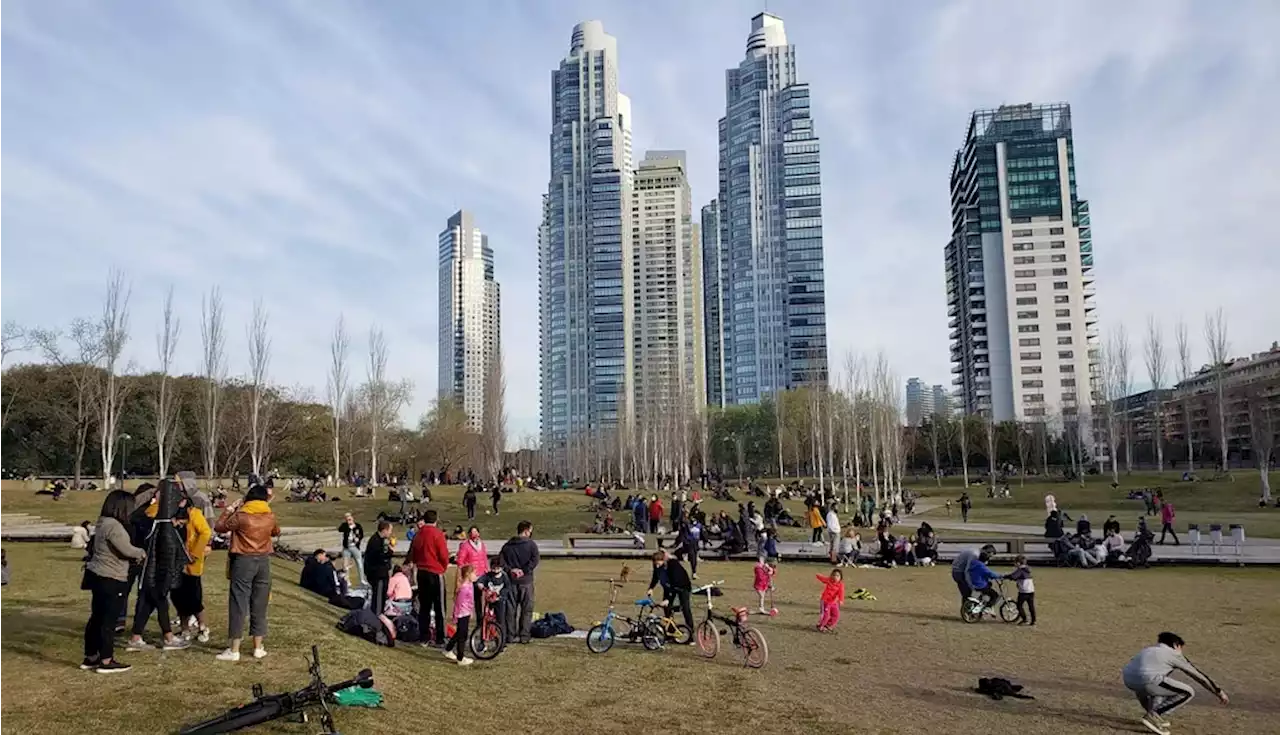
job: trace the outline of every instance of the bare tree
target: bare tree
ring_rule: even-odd
[[[1268,393],[1264,381],[1253,381],[1246,389],[1246,401],[1250,425],[1250,442],[1251,450],[1260,473],[1261,500],[1264,505],[1270,505],[1272,501],[1272,493],[1269,476],[1277,435],[1277,431],[1280,425],[1277,420],[1277,411]]]
[[[2,333],[0,340],[0,364],[10,353],[23,351],[31,345],[31,336],[26,329],[13,320],[3,322]]]
[[[220,431],[223,414],[222,395],[227,376],[227,365],[225,353],[224,315],[222,298],[218,287],[213,287],[207,297],[202,297],[201,320],[203,396],[199,406],[199,430],[201,442],[205,477],[211,482],[220,476],[217,462],[220,446]]]
[[[269,429],[267,403],[271,400],[268,375],[271,358],[271,340],[269,334],[269,317],[262,302],[259,298],[254,304],[251,320],[247,328],[248,353],[250,370],[249,377],[250,400],[249,404],[250,452],[251,472],[260,476],[265,469],[262,465],[265,439]]]
[[[1204,334],[1213,370],[1216,396],[1217,418],[1221,460],[1221,472],[1229,475],[1228,452],[1228,440],[1229,428],[1226,422],[1226,412],[1224,390],[1225,375],[1230,347],[1226,322],[1222,309],[1218,308],[1215,312],[1205,315]]]
[[[496,347],[490,358],[484,381],[483,394],[483,412],[481,438],[481,444],[485,468],[491,478],[497,479],[501,470],[502,458],[506,443],[505,383],[501,352]]]
[[[1154,317],[1149,316],[1147,322],[1147,330],[1144,355],[1148,378],[1154,398],[1153,407],[1154,426],[1152,431],[1158,472],[1163,473],[1164,465],[1163,443],[1164,439],[1163,406],[1161,391],[1164,387],[1166,367],[1166,357],[1161,329]]]
[[[937,486],[941,488],[941,455],[940,451],[942,438],[940,434],[946,431],[941,424],[946,420],[942,414],[936,413],[928,418],[928,432],[929,446],[934,467],[935,478]]]
[[[72,419],[75,431],[74,487],[80,487],[83,474],[83,462],[89,436],[95,417],[95,404],[99,387],[98,366],[103,350],[101,323],[84,319],[77,319],[71,325],[67,338],[70,343],[71,350],[64,350],[62,346],[62,334],[55,330],[32,330],[31,339],[47,360],[69,371],[75,390],[75,404],[67,412]]]
[[[987,454],[989,481],[989,487],[993,495],[995,490],[997,466],[997,434],[993,411],[988,411],[983,417],[984,425],[987,441]]]
[[[411,399],[412,384],[407,381],[395,382],[388,380],[386,373],[388,358],[388,349],[384,334],[378,327],[371,327],[369,337],[369,357],[367,382],[362,388],[362,396],[369,422],[370,446],[370,483],[378,484],[378,461],[381,439],[397,420],[400,409]]]
[[[98,391],[98,425],[103,472],[105,477],[111,477],[114,460],[120,415],[129,390],[129,383],[123,380],[121,376],[123,352],[129,337],[129,301],[132,288],[126,285],[123,274],[117,271],[111,274],[100,320],[101,350],[100,354],[102,371],[100,375],[102,383]]]
[[[1025,486],[1025,481],[1027,473],[1027,462],[1033,447],[1034,437],[1031,428],[1019,422],[1014,422],[1013,426],[1015,433],[1017,447],[1020,463],[1020,486]]]
[[[180,409],[180,403],[173,384],[172,373],[180,332],[180,320],[173,314],[173,301],[174,291],[171,286],[167,293],[163,308],[161,325],[156,337],[156,345],[159,368],[159,377],[157,389],[152,401],[154,427],[157,449],[159,473],[161,477],[167,476],[175,438],[174,434]]]
[[[1121,402],[1123,410],[1121,417],[1122,436],[1125,449],[1126,474],[1132,474],[1132,445],[1131,434],[1132,424],[1128,401],[1131,390],[1132,382],[1130,340],[1125,326],[1120,324],[1113,335],[1112,353],[1116,395],[1111,402]]]
[[[1107,344],[1101,351],[1100,369],[1098,379],[1098,384],[1100,403],[1099,409],[1105,421],[1108,439],[1108,452],[1110,456],[1113,483],[1118,484],[1118,465],[1119,421],[1116,409],[1116,404],[1119,397],[1119,362],[1116,354],[1121,351],[1119,332],[1112,334]]]
[[[967,490],[969,486],[969,460],[971,432],[969,425],[971,422],[971,415],[962,413],[959,419],[958,434],[958,442],[962,463],[962,474],[964,486]]]
[[[1175,343],[1178,356],[1178,381],[1180,385],[1190,378],[1192,369],[1192,356],[1186,321],[1180,318],[1175,327]],[[1190,397],[1184,395],[1183,404],[1186,426],[1186,440],[1188,455],[1188,472],[1194,471],[1194,430]]]
[[[344,317],[340,315],[334,328],[330,347],[331,359],[327,390],[328,401],[332,415],[333,447],[333,477],[335,482],[340,481],[341,475],[341,425],[343,411],[349,388],[349,369],[348,365],[349,345],[349,337],[346,331]]]

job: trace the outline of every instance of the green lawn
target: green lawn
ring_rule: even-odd
[[[59,545],[7,544],[14,579],[0,600],[3,717],[3,733],[80,732],[89,724],[104,735],[173,732],[176,727],[247,700],[253,682],[274,693],[306,684],[303,655],[312,643],[320,644],[326,676],[335,681],[370,666],[387,703],[383,711],[341,711],[338,723],[343,732],[560,733],[704,732],[732,728],[771,733],[981,733],[1015,735],[1134,731],[1135,705],[1118,681],[1125,660],[1163,629],[1176,630],[1189,641],[1189,654],[1232,694],[1232,707],[1222,708],[1203,695],[1177,715],[1178,732],[1271,732],[1280,710],[1272,686],[1280,649],[1280,571],[1247,569],[1035,570],[1041,623],[1031,630],[994,622],[968,626],[957,619],[955,592],[944,569],[849,570],[848,585],[871,588],[878,602],[848,602],[836,634],[813,631],[819,587],[812,577],[819,565],[783,565],[778,576],[777,618],[754,619],[770,644],[770,662],[760,671],[743,670],[727,645],[713,662],[685,649],[649,653],[623,644],[603,656],[590,654],[581,640],[554,640],[513,647],[493,662],[461,670],[420,647],[379,648],[333,630],[339,612],[296,587],[297,564],[276,562],[266,660],[226,664],[212,659],[222,640],[182,652],[121,655],[136,667],[129,674],[107,677],[77,670],[88,599],[78,588],[79,554]],[[547,561],[537,572],[538,610],[563,610],[575,626],[587,628],[604,613],[607,577],[618,573],[617,561]],[[749,564],[706,563],[702,577],[727,579],[726,605],[751,603]],[[1037,700],[992,702],[969,692],[980,676],[1001,675],[1027,685]],[[225,631],[226,582],[215,572],[206,576],[206,599],[215,636]],[[318,733],[316,726],[290,724],[272,732]],[[643,579],[622,592],[625,602],[643,594]],[[224,561],[214,558],[208,569],[221,570]]]

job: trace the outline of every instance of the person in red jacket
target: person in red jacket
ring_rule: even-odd
[[[659,497],[655,495],[651,497],[648,509],[649,517],[649,525],[651,532],[656,533],[659,524],[663,516],[664,508]]]
[[[832,571],[830,576],[815,575],[818,581],[824,585],[821,597],[821,614],[817,629],[822,632],[832,631],[840,619],[840,606],[844,598],[845,593],[841,570],[837,568]]]
[[[432,614],[434,614],[434,642],[437,647],[443,647],[445,640],[445,623],[444,612],[446,601],[444,576],[449,564],[449,552],[444,533],[437,527],[438,513],[433,509],[426,511],[411,544],[408,555],[417,570],[419,605],[419,624],[425,635]],[[424,645],[431,643],[424,638]]]

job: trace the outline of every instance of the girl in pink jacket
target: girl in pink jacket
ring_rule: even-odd
[[[467,538],[460,543],[456,555],[456,565],[459,570],[466,565],[472,566],[478,579],[489,571],[489,558],[486,547],[482,539],[478,528],[473,526],[468,531]]]

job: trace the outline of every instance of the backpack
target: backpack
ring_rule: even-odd
[[[403,614],[397,616],[394,620],[397,640],[408,642],[417,642],[421,640],[421,635],[418,621],[416,617],[410,614]]]
[[[396,632],[395,625],[383,616],[377,615],[368,610],[360,609],[349,612],[337,623],[335,627],[345,633],[357,636],[376,644],[391,647],[395,646]]]
[[[548,613],[531,625],[530,634],[532,638],[548,638],[573,632],[574,628],[568,623],[563,612]]]
[[[1020,699],[1034,699],[1032,695],[1022,694],[1023,686],[1002,678],[980,678],[976,690],[979,694],[984,694],[997,701],[1007,696]]]

